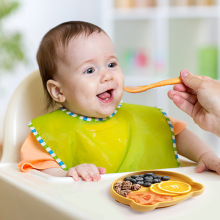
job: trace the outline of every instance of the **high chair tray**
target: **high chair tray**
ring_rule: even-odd
[[[189,177],[185,175],[181,174],[177,172],[168,171],[160,170],[146,170],[144,171],[140,171],[127,174],[118,178],[114,181],[112,183],[110,187],[109,191],[112,197],[118,202],[125,204],[138,211],[149,211],[158,208],[167,207],[175,205],[191,197],[198,196],[203,193],[204,189],[204,187],[201,183],[195,182]],[[192,189],[188,192],[184,194],[174,194],[175,196],[172,195],[173,200],[169,201],[157,202],[155,204],[149,205],[142,205],[139,203],[137,203],[133,200],[118,194],[114,189],[115,182],[116,183],[122,181],[127,177],[130,177],[134,175],[142,175],[147,173],[153,173],[156,175],[165,176],[169,176],[171,180],[164,181],[162,182],[174,181],[178,181],[186,183],[190,185]],[[146,187],[142,186],[140,190],[134,192],[143,192],[141,191],[151,192],[150,187]]]

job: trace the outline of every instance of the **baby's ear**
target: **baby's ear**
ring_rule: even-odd
[[[65,102],[66,99],[64,95],[63,96],[62,88],[59,82],[50,79],[50,80],[47,81],[47,89],[53,99],[57,102],[61,103]]]

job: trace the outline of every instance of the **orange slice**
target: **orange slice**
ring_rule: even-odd
[[[182,194],[188,193],[191,189],[191,185],[187,183],[178,181],[168,181],[166,182],[162,182],[158,184],[158,188],[161,189],[161,190],[169,193]]]
[[[176,196],[179,194],[174,193],[170,193],[162,190],[159,188],[158,187],[159,183],[155,184],[152,184],[150,187],[150,191],[151,191],[157,194],[164,195]]]

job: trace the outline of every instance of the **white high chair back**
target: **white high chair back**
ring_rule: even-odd
[[[1,160],[2,163],[12,163],[20,161],[20,149],[25,139],[29,135],[30,131],[28,127],[28,122],[34,118],[41,115],[46,113],[45,105],[44,92],[39,70],[36,70],[23,80],[17,88],[14,93],[9,103],[6,114],[4,125],[3,146],[3,150]]]

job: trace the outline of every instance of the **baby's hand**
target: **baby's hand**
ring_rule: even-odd
[[[80,176],[84,181],[99,181],[101,178],[100,174],[104,174],[106,173],[106,169],[101,167],[97,167],[93,164],[81,164],[79,165],[78,165],[69,169],[66,175],[67,177],[71,177],[76,181],[78,181]]]
[[[206,152],[208,153],[204,153],[200,158],[198,162],[197,169],[196,167],[196,172],[200,173],[201,172],[205,171],[206,170],[211,170],[216,172],[218,172],[216,173],[220,175],[220,158],[218,158],[218,156],[213,152]]]

